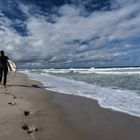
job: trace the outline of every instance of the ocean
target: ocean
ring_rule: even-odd
[[[100,106],[104,108],[110,108],[114,110],[123,112],[127,113],[131,115],[140,117],[140,67],[130,67],[128,68],[102,68],[76,69],[72,68],[68,69],[20,69],[19,71],[26,74],[32,79],[37,80],[42,82],[43,86],[44,87],[48,90],[55,91],[59,94],[59,93],[70,94],[81,96],[97,100]]]

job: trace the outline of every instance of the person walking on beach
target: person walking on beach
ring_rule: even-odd
[[[3,85],[6,86],[7,78],[8,70],[8,66],[11,71],[11,68],[8,62],[9,57],[8,59],[8,57],[4,55],[4,51],[2,49],[0,52],[1,57],[0,55],[0,82],[2,85],[2,78],[3,80]]]

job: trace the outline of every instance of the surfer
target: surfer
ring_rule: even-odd
[[[2,77],[3,79],[3,85],[6,86],[7,78],[8,70],[8,66],[11,71],[11,68],[8,61],[10,59],[6,56],[5,55],[3,50],[1,50],[0,53],[1,57],[0,55],[0,82],[2,85]]]

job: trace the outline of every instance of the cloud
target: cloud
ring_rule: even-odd
[[[86,66],[103,65],[120,65],[125,62],[129,64],[126,60],[126,58],[130,58],[128,60],[135,56],[135,50],[140,51],[137,46],[139,46],[140,43],[132,44],[136,42],[129,43],[128,40],[132,40],[138,38],[140,33],[140,27],[139,29],[140,21],[140,2],[136,0],[131,0],[128,2],[125,0],[115,0],[111,4],[111,9],[106,11],[98,10],[93,11],[89,13],[83,6],[89,3],[83,1],[82,6],[78,4],[78,7],[73,4],[66,4],[58,8],[55,13],[40,14],[39,9],[36,9],[34,15],[31,11],[35,5],[25,5],[21,3],[19,6],[26,19],[23,20],[19,19],[14,20],[14,24],[26,28],[25,35],[18,33],[14,27],[13,29],[13,20],[8,17],[1,11],[0,14],[0,21],[1,25],[0,36],[1,49],[4,49],[11,58],[16,61],[19,66],[28,67],[59,67],[70,66],[72,67],[77,65],[79,67]],[[112,43],[116,41],[118,43]],[[117,61],[119,59],[122,61]]]

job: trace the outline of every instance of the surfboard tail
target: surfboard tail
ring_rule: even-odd
[[[8,61],[9,65],[8,70],[11,71],[16,72],[16,65],[13,61],[9,60]],[[10,67],[10,68],[9,69],[9,67]]]

